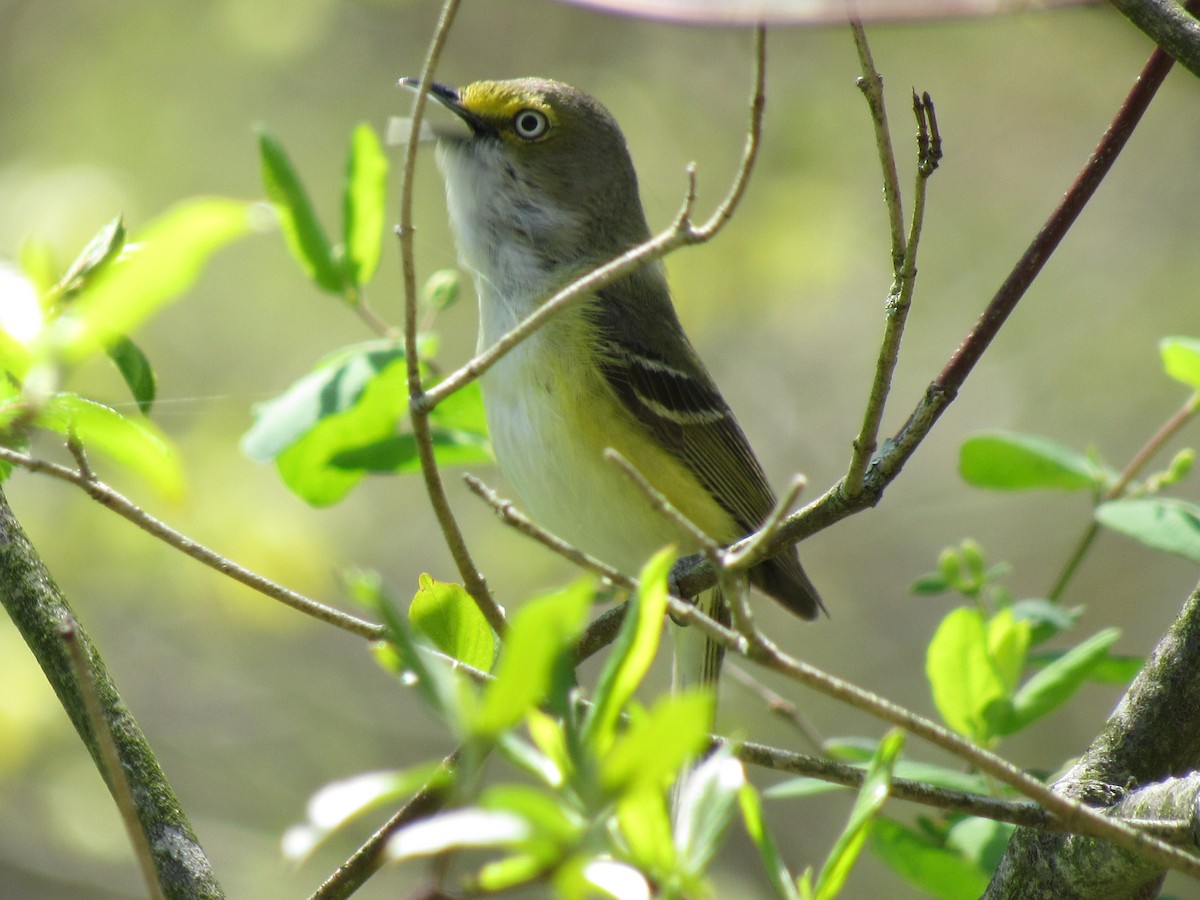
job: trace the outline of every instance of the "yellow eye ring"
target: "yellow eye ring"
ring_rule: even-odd
[[[538,109],[526,108],[517,112],[513,118],[512,123],[513,130],[516,135],[524,140],[531,141],[536,140],[544,135],[548,129],[550,124],[546,115]]]

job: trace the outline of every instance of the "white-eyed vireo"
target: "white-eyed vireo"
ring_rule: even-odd
[[[603,455],[611,447],[633,464],[676,508],[718,542],[728,545],[758,528],[773,509],[774,497],[749,443],[678,322],[662,265],[645,266],[555,317],[484,374],[482,385],[491,441],[504,474],[539,524],[585,551],[625,571],[636,573],[649,556],[670,542],[689,554],[700,549]],[[490,346],[560,287],[650,238],[630,156],[618,124],[598,101],[571,86],[545,79],[473,83],[460,90],[435,83],[430,95],[467,123],[469,134],[439,135],[437,159],[445,178],[449,210],[462,264],[473,274],[480,304],[480,349]],[[792,548],[750,570],[751,583],[803,618],[813,619],[822,603]],[[676,630],[676,683],[705,683],[717,678],[721,654],[693,628]],[[698,601],[710,614],[725,618],[724,601],[716,590]]]

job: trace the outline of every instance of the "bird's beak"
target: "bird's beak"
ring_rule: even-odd
[[[460,94],[456,88],[438,82],[434,82],[429,85],[428,96],[453,113],[469,127],[472,133],[478,133],[483,126],[483,122],[472,112],[461,104]],[[404,77],[399,80],[398,85],[414,91],[420,90],[420,77]]]

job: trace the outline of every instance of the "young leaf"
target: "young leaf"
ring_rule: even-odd
[[[796,887],[762,814],[761,800],[753,785],[747,781],[739,792],[738,798],[744,824],[747,832],[758,851],[768,880],[780,900],[800,900]]]
[[[987,623],[987,643],[988,653],[1005,687],[1005,693],[1010,695],[1015,689],[1025,664],[1030,638],[1030,627],[1028,623],[1016,619],[1010,607],[996,613]]]
[[[1023,728],[1033,721],[1045,715],[1066,701],[1089,676],[1090,672],[1104,660],[1110,648],[1120,636],[1119,629],[1111,628],[1103,630],[1075,647],[1046,667],[1035,673],[1013,698],[1014,720],[1013,731]]]
[[[674,840],[684,871],[695,878],[701,877],[716,852],[731,818],[735,802],[746,780],[741,762],[733,757],[731,748],[725,744],[680,780]]]
[[[303,861],[324,840],[354,818],[380,806],[393,803],[432,783],[444,783],[449,777],[447,770],[438,763],[425,763],[407,770],[366,773],[325,785],[310,798],[306,809],[307,819],[305,823],[288,829],[282,840],[284,857],[293,862]]]
[[[459,296],[461,276],[456,269],[444,269],[433,272],[423,285],[421,298],[424,305],[433,310],[443,310],[453,305]]]
[[[955,730],[982,743],[990,741],[992,734],[987,718],[987,709],[1007,697],[1008,691],[989,654],[984,616],[977,608],[961,607],[952,611],[945,617],[932,638],[927,651],[926,673],[931,686],[934,702],[946,723]]]
[[[1200,339],[1174,336],[1165,338],[1160,341],[1160,353],[1166,374],[1170,377],[1200,391]]]
[[[568,648],[582,626],[587,609],[594,594],[594,583],[589,579],[582,579],[560,591],[527,602],[512,616],[497,667],[495,680],[487,686],[471,726],[474,734],[485,737],[493,736],[517,724],[533,706],[539,703],[564,675],[562,665]]]
[[[383,340],[349,346],[321,361],[314,370],[294,383],[281,395],[256,407],[254,424],[242,439],[242,452],[258,462],[271,460],[308,433],[321,419],[349,410],[358,402],[370,382],[393,364],[405,360],[404,347],[395,341]]]
[[[495,636],[478,607],[463,587],[456,584],[437,582],[425,573],[419,577],[419,588],[409,608],[409,620],[415,629],[430,639],[437,647],[450,656],[483,671],[490,671],[495,651]]]
[[[924,893],[939,900],[976,900],[986,889],[990,876],[973,863],[950,849],[934,845],[922,836],[893,820],[882,817],[877,819],[871,837],[872,852],[892,869]]]
[[[814,885],[817,900],[828,900],[839,894],[855,862],[870,831],[874,819],[886,800],[890,790],[893,767],[903,747],[905,733],[896,729],[889,732],[881,742],[868,770],[847,823],[826,860]]]
[[[72,394],[58,394],[49,399],[38,414],[34,424],[57,432],[79,441],[85,451],[98,451],[145,479],[165,499],[180,501],[184,493],[184,475],[178,455],[172,443],[150,422],[142,418],[128,418],[107,407]]]
[[[106,353],[118,369],[143,415],[148,415],[156,397],[156,381],[154,373],[148,360],[137,345],[126,337],[120,335],[106,347]]]
[[[1133,538],[1150,547],[1184,557],[1195,562],[1200,562],[1200,506],[1181,500],[1161,497],[1116,500],[1100,504],[1095,511],[1095,517],[1102,525]]]
[[[290,159],[280,143],[264,130],[259,130],[259,143],[264,191],[277,212],[281,228],[290,251],[316,285],[328,293],[342,296],[346,285],[343,271],[335,261],[333,249],[320,223],[310,199]]]
[[[630,607],[598,681],[594,696],[594,706],[584,726],[584,742],[601,756],[611,743],[617,718],[646,674],[654,658],[663,629],[663,619],[667,605],[666,577],[675,558],[673,548],[668,547],[656,554],[644,567],[640,575],[638,593],[630,602]]]
[[[666,804],[664,792],[658,789],[649,789],[638,792],[627,792],[618,799],[616,806],[617,824],[630,858],[642,870],[661,883],[677,873],[679,862],[671,832],[671,823]]]
[[[1044,599],[1025,599],[1015,603],[1010,607],[1013,614],[1018,620],[1028,622],[1031,629],[1029,645],[1036,645],[1060,633],[1072,629],[1081,614],[1080,608],[1068,608]]]
[[[353,133],[343,198],[344,244],[346,276],[348,283],[358,287],[369,281],[378,265],[384,228],[388,163],[378,137],[372,128],[365,123],[357,126]]]
[[[1043,437],[1003,432],[990,432],[967,438],[960,450],[960,475],[972,486],[997,490],[1021,490],[1044,489],[1074,490],[1093,489],[1103,482],[1104,476],[1087,457]]]
[[[118,257],[125,245],[126,234],[121,215],[117,216],[100,229],[72,263],[54,287],[53,292],[57,295],[66,295],[78,290],[105,266]]]
[[[467,807],[421,819],[397,831],[387,844],[387,856],[394,860],[438,854],[452,849],[500,847],[517,845],[527,839],[531,831],[529,823],[521,816],[508,812]]]
[[[75,361],[129,333],[151,315],[186,291],[197,278],[201,269],[218,249],[250,232],[252,221],[250,203],[222,198],[198,198],[182,202],[151,223],[119,260],[107,265],[83,286],[78,296],[55,323],[56,347],[68,360]]]
[[[656,787],[660,789],[670,783],[687,761],[703,750],[707,744],[707,723],[711,721],[713,698],[706,690],[666,696],[659,700],[646,715],[633,722],[614,742],[600,760],[600,779],[604,788],[611,793]]]

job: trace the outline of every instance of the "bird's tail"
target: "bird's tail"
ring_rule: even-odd
[[[709,688],[714,694],[714,716],[715,712],[715,696],[725,649],[707,637],[700,628],[693,626],[674,626],[672,630],[673,647],[674,651],[672,688],[674,692],[697,688]],[[721,588],[717,587],[700,594],[695,601],[697,609],[722,624],[729,624],[729,609]]]

